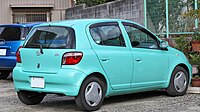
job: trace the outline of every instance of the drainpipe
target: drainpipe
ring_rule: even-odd
[[[168,0],[165,0],[166,4],[166,38],[169,38],[169,19],[168,21],[169,17],[168,4]]]
[[[144,0],[144,25],[146,29],[147,27],[147,4],[146,0]]]
[[[196,17],[195,22],[195,28],[198,29],[198,19]],[[195,10],[199,9],[198,8],[197,4],[197,0],[195,0]]]

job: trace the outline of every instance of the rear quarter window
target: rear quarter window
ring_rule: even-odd
[[[34,28],[30,34],[30,38],[27,43],[26,43],[24,47],[27,48],[40,48],[40,44],[41,45],[43,49],[44,48],[50,49],[48,48],[57,49],[62,49],[66,48],[71,49],[75,48],[75,34],[74,29],[67,27],[58,27],[46,26],[44,27],[38,27]]]

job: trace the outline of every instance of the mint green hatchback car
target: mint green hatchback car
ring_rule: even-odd
[[[108,19],[81,19],[79,20],[69,20],[65,21],[44,23],[34,27],[28,36],[28,38],[22,47],[20,47],[16,55],[17,57],[17,64],[13,72],[14,86],[20,100],[27,105],[33,105],[38,104],[42,101],[46,94],[61,94],[74,97],[77,105],[82,110],[91,111],[99,109],[101,106],[105,97],[124,94],[162,89],[166,89],[167,93],[171,96],[179,96],[185,94],[192,75],[191,66],[182,52],[168,46],[168,43],[161,40],[154,34],[142,26],[128,20]]]

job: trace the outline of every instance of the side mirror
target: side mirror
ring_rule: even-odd
[[[167,41],[161,41],[160,44],[160,48],[164,50],[167,50],[167,48],[169,45]]]

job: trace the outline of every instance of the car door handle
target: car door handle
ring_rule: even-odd
[[[136,58],[135,61],[137,62],[141,62],[142,60],[143,59]]]
[[[108,58],[103,58],[100,60],[105,62],[109,60]]]

